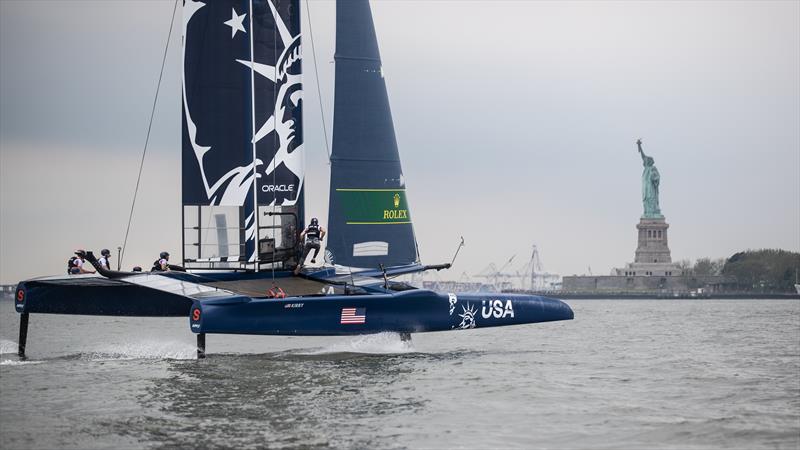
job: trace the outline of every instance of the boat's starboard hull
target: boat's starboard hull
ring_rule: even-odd
[[[442,294],[427,290],[411,290],[392,294],[320,296],[282,299],[251,299],[244,297],[222,301],[195,301],[190,314],[190,328],[195,333],[252,334],[261,335],[349,335],[388,332],[412,333],[501,326],[573,319],[573,313],[569,306],[560,300],[537,296],[505,294]]]

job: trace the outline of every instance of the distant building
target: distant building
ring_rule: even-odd
[[[0,285],[0,298],[13,298],[15,292],[16,286],[17,285]]]
[[[498,292],[497,288],[492,285],[479,282],[440,281],[425,281],[421,284],[423,288],[433,290],[439,292]],[[511,283],[505,283],[509,285],[505,287],[509,289],[511,288]]]

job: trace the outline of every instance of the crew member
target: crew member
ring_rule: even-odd
[[[169,264],[169,253],[164,251],[160,253],[159,258],[153,264],[151,271],[170,271]]]
[[[84,268],[86,252],[83,250],[76,250],[75,253],[76,257],[70,259],[71,265],[70,274],[78,274],[95,273],[95,271]]]
[[[110,264],[110,260],[109,259],[111,254],[109,249],[102,249],[101,252],[101,258],[97,260],[100,265],[100,266],[107,270],[111,270]]]
[[[312,249],[315,250],[311,260],[312,265],[316,262],[315,259],[320,250],[320,241],[324,238],[326,231],[319,224],[317,218],[312,218],[309,226],[301,233],[300,238],[302,241],[305,237],[305,247],[302,259],[301,260],[301,266],[305,261],[305,260]]]

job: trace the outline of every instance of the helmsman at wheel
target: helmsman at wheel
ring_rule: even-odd
[[[312,218],[308,227],[301,233],[300,237],[301,241],[305,237],[305,244],[302,258],[299,266],[304,265],[307,256],[313,248],[314,252],[311,261],[312,264],[316,262],[315,260],[320,250],[320,242],[325,236],[326,232],[322,226],[320,226],[317,218]]]

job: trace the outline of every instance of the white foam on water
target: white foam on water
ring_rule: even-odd
[[[16,366],[25,365],[40,364],[44,361],[38,361],[16,360],[3,360],[1,361],[0,362],[0,366]]]
[[[13,341],[5,339],[0,339],[0,354],[16,354],[18,349],[17,343]]]
[[[196,347],[182,342],[172,341],[142,341],[122,344],[115,344],[102,347],[94,351],[89,354],[89,359],[94,360],[122,360],[145,359],[165,359],[182,360],[197,359],[197,353]]]
[[[388,332],[357,336],[346,342],[339,342],[323,348],[309,350],[296,353],[303,355],[314,355],[338,353],[390,354],[399,354],[416,352],[411,341],[402,341],[398,333]]]

